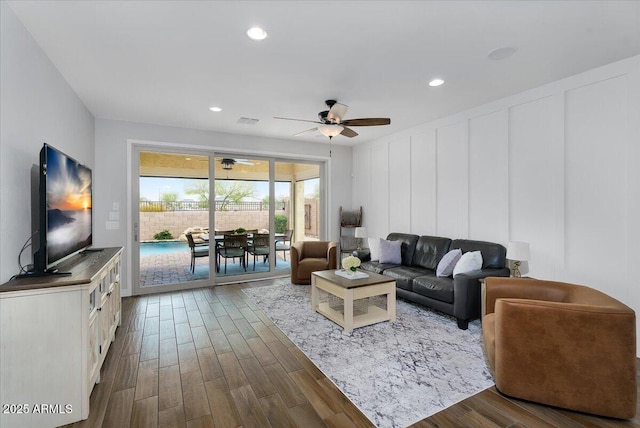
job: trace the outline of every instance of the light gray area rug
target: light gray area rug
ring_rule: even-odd
[[[481,343],[481,326],[479,321],[470,322],[468,331],[458,329],[455,319],[420,306],[397,300],[397,321],[393,323],[385,322],[356,329],[349,336],[338,325],[310,309],[310,286],[284,284],[243,290],[269,317],[368,418],[379,427],[405,427],[456,403],[493,385],[492,377],[486,364]]]

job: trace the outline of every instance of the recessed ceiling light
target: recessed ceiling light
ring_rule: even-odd
[[[440,79],[433,79],[433,80],[429,82],[429,86],[434,87],[436,87],[442,85],[444,82],[444,80]]]
[[[212,112],[221,112],[222,110],[222,108],[215,106],[213,106],[209,108]]]
[[[248,37],[252,39],[253,40],[264,40],[267,36],[267,34],[265,30],[259,27],[251,27],[247,32]]]
[[[503,47],[492,50],[488,55],[488,59],[493,60],[502,60],[506,59],[510,57],[515,53],[517,49],[513,47]]]

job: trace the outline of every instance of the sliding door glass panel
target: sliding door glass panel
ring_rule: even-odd
[[[237,277],[241,275],[253,276],[270,272],[270,258],[273,247],[270,240],[270,197],[269,192],[270,164],[268,160],[252,158],[250,159],[232,155],[217,155],[215,159],[215,228],[216,277],[224,282],[226,277]]]
[[[291,232],[291,242],[301,241],[318,240],[321,234],[320,229],[321,222],[320,185],[320,165],[313,163],[276,162],[275,168],[276,172],[276,183],[281,183],[284,194],[284,189],[289,189],[284,198],[277,196],[276,203],[281,199],[285,200],[285,210],[281,213],[276,212],[276,230],[278,230],[279,220],[278,213],[286,217],[286,225],[284,229]],[[282,252],[283,257],[288,257],[288,252]]]
[[[140,151],[138,159],[138,188],[139,200],[137,225],[139,286],[140,290],[151,289],[155,292],[178,288],[177,285],[210,280],[209,241],[209,156],[190,153],[176,153],[149,151]]]

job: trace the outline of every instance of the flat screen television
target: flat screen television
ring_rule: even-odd
[[[39,199],[39,244],[34,256],[34,275],[56,273],[56,265],[90,246],[92,242],[92,173],[91,169],[48,144],[44,144],[40,154]]]

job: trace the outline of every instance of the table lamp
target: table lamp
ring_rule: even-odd
[[[530,250],[529,243],[525,242],[517,241],[512,241],[508,243],[506,258],[513,261],[513,276],[517,278],[521,278],[521,273],[519,269],[522,262],[530,260]]]
[[[355,228],[355,232],[354,234],[355,238],[359,238],[358,241],[358,245],[357,249],[359,250],[363,249],[361,247],[362,238],[363,239],[367,237],[367,232],[365,227],[357,227]]]

